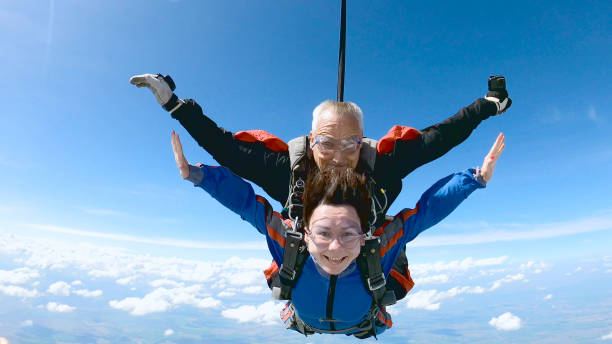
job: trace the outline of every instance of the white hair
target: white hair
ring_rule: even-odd
[[[313,111],[312,131],[315,132],[319,119],[321,115],[324,111],[331,110],[335,114],[339,116],[343,116],[350,115],[354,116],[357,120],[360,128],[363,133],[363,115],[362,111],[358,105],[352,102],[341,102],[329,100],[325,100],[316,107]]]

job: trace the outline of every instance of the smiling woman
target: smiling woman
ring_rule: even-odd
[[[304,236],[294,228],[292,223],[283,219],[281,214],[275,212],[264,198],[255,195],[252,186],[225,168],[202,165],[198,167],[190,165],[184,156],[178,135],[172,132],[172,144],[176,162],[182,177],[202,188],[224,205],[250,223],[262,234],[266,236],[269,251],[285,277],[293,282],[288,293],[280,292],[289,301],[280,316],[287,327],[306,335],[315,333],[346,334],[361,338],[376,336],[392,326],[391,318],[376,292],[390,273],[394,262],[406,243],[414,239],[418,234],[442,220],[476,189],[481,188],[490,180],[497,161],[504,148],[504,135],[500,134],[484,160],[482,168],[453,174],[438,181],[423,194],[415,209],[404,209],[379,228],[369,228],[368,221],[372,208],[365,177],[350,169],[330,169],[311,176],[307,182],[304,195]],[[365,282],[361,254],[380,256],[378,280],[367,278]],[[298,255],[303,260],[299,265],[292,264]],[[368,259],[366,269],[373,269]],[[372,242],[377,243],[370,252]]]

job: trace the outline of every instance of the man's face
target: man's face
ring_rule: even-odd
[[[310,145],[312,148],[314,159],[320,170],[324,170],[330,168],[355,168],[358,162],[363,134],[356,117],[351,115],[339,116],[331,110],[325,110],[321,114],[314,132],[310,132]],[[352,149],[351,141],[358,144],[357,149]],[[323,139],[327,143],[323,146],[318,138]]]
[[[360,221],[355,208],[349,205],[337,205],[321,204],[314,210],[309,223],[306,229],[307,233],[305,239],[310,254],[324,271],[332,275],[338,275],[348,267],[359,255],[361,248],[365,243],[360,225]]]

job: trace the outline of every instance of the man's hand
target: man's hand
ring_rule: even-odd
[[[141,75],[136,75],[130,78],[130,83],[139,87],[146,87],[152,91],[155,96],[158,103],[164,107],[168,111],[173,112],[181,104],[178,99],[178,98],[173,92],[175,85],[171,77],[167,75],[165,77],[160,74],[155,75],[153,74],[143,74]]]
[[[495,114],[500,114],[506,111],[512,104],[512,100],[508,97],[508,93],[506,89],[506,84],[504,76],[490,76],[488,82],[489,93],[486,94],[485,99],[495,103],[497,107],[497,113]]]
[[[485,182],[489,182],[492,178],[495,167],[499,157],[503,151],[505,147],[505,136],[501,132],[497,138],[486,157],[484,159],[482,167],[480,173]]]
[[[181,175],[182,179],[187,179],[190,173],[189,170],[189,164],[185,157],[183,153],[182,145],[180,141],[179,135],[172,131],[171,134],[171,142],[173,150],[176,163]]]

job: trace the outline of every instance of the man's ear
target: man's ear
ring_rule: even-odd
[[[311,147],[314,143],[314,136],[312,132],[312,130],[309,134],[310,145]]]

